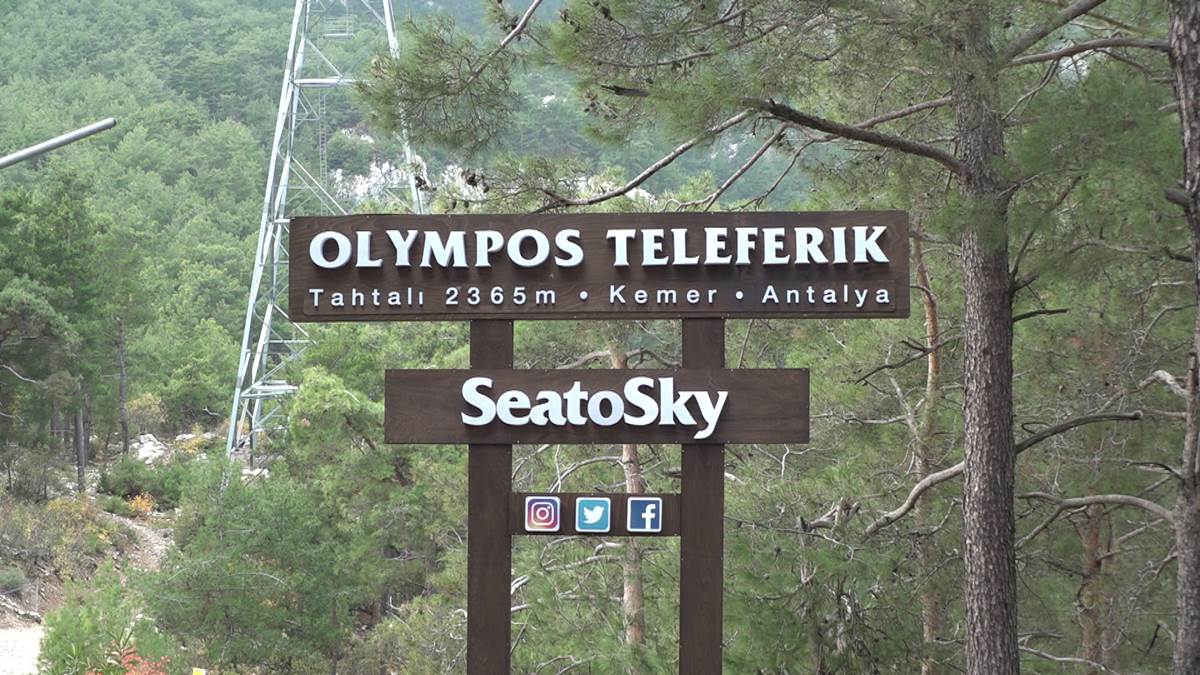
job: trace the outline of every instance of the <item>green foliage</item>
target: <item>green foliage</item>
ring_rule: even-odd
[[[178,505],[190,472],[197,469],[187,457],[179,457],[165,463],[150,465],[131,457],[126,457],[106,469],[100,476],[99,491],[123,499],[130,499],[146,493],[153,496],[159,508],[165,510],[171,509]]]
[[[131,518],[135,515],[133,510],[127,500],[117,495],[111,495],[101,500],[101,507],[107,512],[123,517]]]
[[[97,558],[126,547],[130,540],[130,535],[124,527],[104,517],[92,502],[68,498],[57,498],[45,504],[36,504],[0,496],[0,547],[5,559],[17,565],[28,575],[40,574],[39,569],[55,569],[65,579],[86,578],[95,568]]]
[[[88,583],[68,583],[65,602],[61,607],[47,615],[39,660],[41,672],[51,675],[77,675],[81,673],[95,673],[103,675],[122,675],[128,671],[123,663],[129,663],[129,654],[137,654],[140,658],[167,663],[167,673],[188,673],[192,670],[185,666],[184,655],[172,641],[157,630],[153,619],[142,612],[141,595],[136,588],[123,584],[112,564],[105,564]]]
[[[0,593],[5,595],[14,593],[22,589],[29,582],[23,570],[17,567],[11,566],[4,566],[0,568]]]
[[[245,484],[234,478],[222,489],[222,475],[234,467],[220,462],[207,462],[187,487],[183,513],[174,530],[179,550],[169,555],[146,597],[159,626],[182,639],[205,646],[207,657],[213,664],[231,668],[254,663],[272,670],[303,669],[335,656],[355,627],[347,612],[370,597],[371,564],[363,556],[369,551],[357,539],[355,525],[329,506],[315,486],[275,476]]]
[[[483,148],[505,126],[515,106],[515,95],[509,90],[511,54],[480,46],[477,38],[457,29],[452,18],[446,15],[436,15],[417,21],[407,21],[404,26],[406,39],[401,42],[401,51],[394,57],[378,57],[372,66],[373,81],[360,85],[359,91],[376,112],[376,118],[385,128],[397,131],[405,128],[442,146],[470,153]],[[392,86],[395,81],[405,81],[409,86],[402,88]]]

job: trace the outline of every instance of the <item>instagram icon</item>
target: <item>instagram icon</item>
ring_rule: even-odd
[[[557,532],[560,527],[560,501],[558,497],[552,496],[528,496],[525,500],[525,531],[530,532]]]

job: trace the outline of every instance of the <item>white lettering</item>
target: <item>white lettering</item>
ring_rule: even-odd
[[[855,237],[854,245],[855,251],[854,262],[888,262],[888,259],[877,243],[878,238],[886,231],[886,226],[874,226],[869,237],[867,235],[868,226],[854,226],[853,229]]]
[[[352,246],[349,238],[339,232],[327,231],[318,234],[311,240],[309,248],[310,258],[314,264],[325,269],[335,269],[343,266],[350,260],[352,252]],[[331,241],[337,245],[337,255],[332,261],[324,256],[325,244]]]
[[[454,231],[447,233],[444,242],[440,233],[435,231],[425,233],[423,253],[421,267],[426,268],[432,267],[431,258],[441,267],[467,267],[465,231]]]
[[[465,412],[461,416],[464,424],[475,426],[482,426],[488,424],[495,418],[496,410],[494,403],[489,397],[480,393],[481,389],[491,387],[493,383],[492,379],[484,377],[473,377],[465,381],[462,388],[462,394],[464,402],[478,410],[480,414],[468,416]]]
[[[548,237],[539,230],[520,230],[510,238],[507,247],[508,257],[520,267],[535,267],[543,263],[548,259],[550,251],[550,245]],[[533,240],[535,247],[535,251],[533,257],[526,257],[522,249],[522,244],[527,240]]]
[[[633,229],[613,229],[608,231],[607,238],[613,242],[614,248],[614,266],[619,267],[625,267],[629,266],[628,257],[628,243],[636,236],[637,231]]]
[[[396,252],[395,266],[400,267],[410,267],[410,251],[412,243],[416,240],[417,230],[408,230],[406,236],[402,236],[399,230],[387,230],[387,234]]]

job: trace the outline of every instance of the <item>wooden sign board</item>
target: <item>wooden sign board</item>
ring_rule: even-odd
[[[734,318],[901,318],[909,315],[907,214],[899,211],[830,212],[478,215],[365,215],[292,218],[289,239],[290,271],[289,317],[296,322],[367,320]]]
[[[809,377],[806,369],[715,369],[639,370],[388,370],[385,393],[385,436],[387,443],[468,443],[475,444],[552,443],[803,443],[809,440]]]

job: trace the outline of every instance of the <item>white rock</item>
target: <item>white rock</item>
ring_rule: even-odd
[[[184,433],[176,436],[174,440],[177,442],[184,442],[192,440],[196,438],[196,434],[188,433]]]
[[[253,468],[246,466],[242,467],[242,476],[244,480],[249,480],[255,478],[265,478],[269,477],[269,470],[266,468]]]
[[[168,448],[152,434],[144,434],[138,437],[136,447],[136,455],[137,459],[145,463],[149,464],[165,458],[168,453]]]

